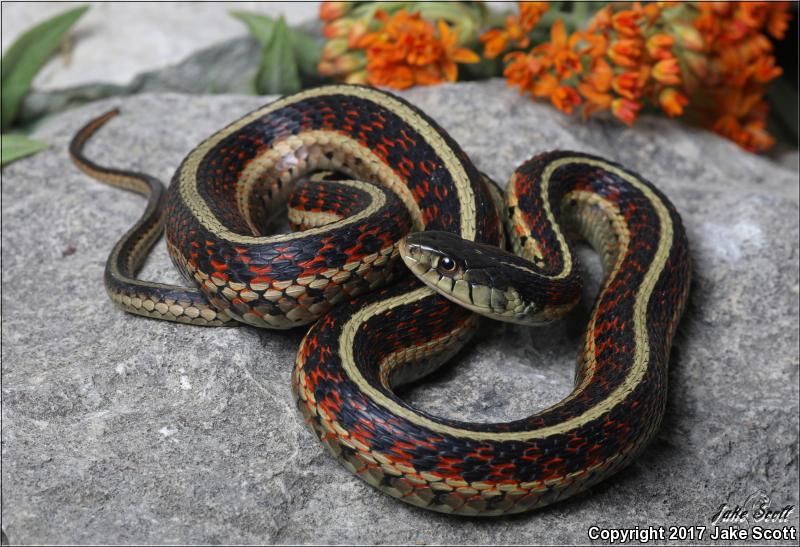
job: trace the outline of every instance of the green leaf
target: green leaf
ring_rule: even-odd
[[[275,24],[275,20],[270,17],[263,15],[248,12],[236,11],[230,11],[231,15],[244,23],[248,28],[250,32],[262,45],[266,45],[269,41],[272,35]]]
[[[40,152],[48,147],[47,143],[30,139],[22,135],[8,134],[4,134],[0,136],[0,165],[5,165],[18,159]]]
[[[256,76],[256,88],[259,94],[290,94],[299,91],[301,87],[297,63],[294,57],[288,35],[288,31],[284,18],[280,17],[275,23],[269,37],[262,50],[260,67]]]
[[[322,50],[322,45],[310,35],[304,32],[289,28],[289,41],[290,41],[299,72],[305,84],[312,84],[322,81],[318,71],[318,66]]]
[[[89,6],[82,6],[53,17],[26,31],[10,46],[2,57],[2,115],[0,124],[4,130],[11,125],[23,99],[30,89],[33,78],[60,44],[65,35],[75,22],[88,10]]]
[[[323,47],[310,35],[302,31],[287,27],[284,23],[297,69],[304,83],[311,84],[321,81],[317,68]],[[277,23],[272,17],[254,13],[238,11],[232,11],[231,15],[243,22],[248,28],[253,37],[266,47],[272,38]]]

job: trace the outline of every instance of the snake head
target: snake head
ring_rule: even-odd
[[[498,320],[533,325],[548,323],[555,317],[547,307],[547,291],[543,289],[546,284],[541,282],[545,277],[530,263],[497,247],[463,239],[456,234],[442,231],[426,231],[408,234],[399,244],[400,256],[411,271],[424,283],[445,297],[458,304],[480,314]]]

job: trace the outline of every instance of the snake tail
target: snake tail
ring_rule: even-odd
[[[90,176],[109,185],[141,194],[147,198],[146,208],[139,220],[118,240],[107,259],[104,275],[104,283],[108,294],[115,303],[127,312],[153,318],[207,326],[236,325],[228,315],[215,309],[198,289],[144,281],[135,278],[152,248],[162,235],[165,189],[161,182],[148,174],[102,166],[85,156],[84,147],[91,137],[104,125],[119,114],[119,109],[113,109],[90,121],[75,134],[69,145],[69,156],[79,168]]]

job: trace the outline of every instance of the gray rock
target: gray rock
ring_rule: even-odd
[[[337,465],[299,420],[290,391],[290,372],[302,333],[190,327],[125,315],[106,298],[102,286],[103,263],[116,238],[139,217],[143,200],[90,180],[69,163],[65,147],[74,130],[91,117],[119,103],[123,112],[88,146],[87,154],[101,163],[144,171],[168,180],[186,153],[208,134],[267,100],[261,97],[144,95],[95,103],[61,114],[40,128],[35,136],[52,143],[48,151],[10,165],[3,171],[2,206],[3,527],[12,544],[39,543],[586,543],[588,526],[612,527],[705,525],[721,503],[737,504],[757,490],[771,496],[773,508],[798,503],[798,174],[746,152],[715,136],[662,118],[642,118],[632,130],[605,119],[582,123],[520,96],[500,81],[411,90],[403,95],[441,122],[479,166],[504,184],[517,165],[535,153],[554,148],[582,150],[620,161],[656,182],[677,206],[687,227],[696,270],[689,308],[679,330],[671,363],[669,401],[665,422],[652,446],[625,471],[569,501],[529,514],[497,520],[453,518],[410,507],[372,489]],[[480,421],[516,419],[558,401],[570,391],[576,354],[588,310],[599,281],[598,261],[589,252],[581,252],[589,271],[586,303],[568,321],[542,330],[488,323],[454,363],[403,396],[430,412]],[[178,282],[162,243],[145,268],[144,278]],[[797,509],[787,524],[798,527]]]

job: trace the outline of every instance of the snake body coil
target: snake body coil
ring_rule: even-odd
[[[509,185],[505,206],[495,206],[499,194],[452,139],[427,116],[403,100],[376,90],[353,86],[326,86],[286,97],[249,114],[210,137],[189,154],[177,172],[162,206],[159,183],[148,176],[96,166],[82,155],[83,142],[108,118],[95,119],[75,136],[71,155],[85,171],[110,183],[151,194],[144,218],[115,246],[106,268],[106,286],[113,299],[130,312],[197,324],[231,324],[234,320],[262,327],[286,328],[313,322],[299,349],[292,379],[297,405],[311,429],[346,468],[377,488],[410,503],[442,512],[472,515],[498,515],[540,507],[579,492],[625,466],[644,446],[658,428],[665,408],[668,352],[688,291],[690,272],[687,243],[679,216],[667,199],[642,177],[602,158],[571,152],[543,153],[517,169]],[[560,403],[526,418],[506,423],[478,424],[439,418],[413,408],[395,395],[393,389],[428,373],[460,349],[477,327],[477,312],[508,321],[535,323],[561,316],[575,304],[581,284],[565,232],[580,234],[602,255],[605,281],[590,319],[572,393]],[[140,282],[133,276],[158,234],[163,215],[170,256],[197,290]],[[295,190],[289,218],[305,232],[264,236],[274,211],[284,203],[299,179],[317,170],[332,170],[355,180],[325,181]],[[502,215],[515,257],[496,248],[503,243]],[[398,254],[423,282],[400,275]]]

